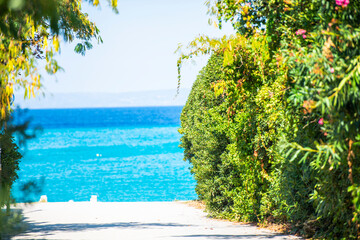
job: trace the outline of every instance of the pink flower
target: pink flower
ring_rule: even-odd
[[[318,122],[318,124],[323,125],[324,123],[323,118],[320,118]]]
[[[306,32],[307,31],[303,29],[299,29],[296,31],[296,35],[304,35]],[[306,35],[305,36],[306,38]]]
[[[334,68],[330,68],[330,72],[333,73],[334,73]]]
[[[336,4],[340,6],[346,7],[349,3],[349,0],[336,0]]]
[[[305,39],[307,36],[304,34],[301,36]]]

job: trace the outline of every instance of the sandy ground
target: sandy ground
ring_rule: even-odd
[[[70,202],[66,203],[38,203],[28,206],[21,206],[29,229],[24,233],[11,238],[12,239],[95,239],[148,240],[156,239],[167,240],[183,240],[224,239],[228,240],[239,239],[270,239],[274,240],[287,239],[298,239],[297,237],[280,235],[254,226],[211,219],[206,217],[206,214],[202,210],[191,207],[181,202],[125,202],[113,203],[91,202]]]

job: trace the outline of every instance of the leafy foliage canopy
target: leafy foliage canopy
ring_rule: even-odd
[[[184,60],[200,54],[211,54],[222,58],[214,68],[211,61],[199,76],[183,112],[181,134],[186,159],[193,163],[193,172],[198,182],[197,191],[212,213],[219,216],[247,221],[285,221],[293,223],[294,228],[306,235],[334,239],[358,239],[360,226],[360,146],[360,101],[360,51],[360,5],[359,1],[321,0],[286,0],[282,1],[246,0],[232,1],[220,0],[208,3],[211,13],[217,16],[220,24],[224,21],[231,21],[238,35],[216,39],[201,36],[188,45],[189,53],[183,53],[178,63],[179,69]],[[207,89],[203,99],[197,96],[205,90],[199,89],[200,83]],[[210,72],[210,68],[219,69],[215,75]]]

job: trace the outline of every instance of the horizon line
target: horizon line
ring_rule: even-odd
[[[86,109],[99,109],[124,108],[157,108],[176,107],[184,107],[185,105],[156,105],[154,106],[126,106],[102,107],[70,107],[66,108],[62,107],[48,108],[23,108],[19,107],[19,106],[14,108],[14,111],[19,110],[67,110]]]

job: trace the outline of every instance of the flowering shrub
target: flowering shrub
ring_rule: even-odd
[[[273,169],[278,163],[274,144],[279,136],[274,130],[285,129],[288,124],[288,120],[280,118],[286,109],[281,99],[284,95],[284,78],[279,78],[275,81],[277,74],[273,65],[265,63],[269,60],[269,55],[264,38],[258,36],[249,41],[241,35],[224,39],[220,42],[204,42],[203,49],[207,49],[215,45],[219,46],[210,59],[207,66],[201,71],[195,83],[181,116],[181,126],[180,133],[184,135],[181,139],[185,154],[185,159],[192,163],[192,171],[197,181],[196,190],[200,198],[206,202],[208,209],[213,215],[245,221],[256,221],[260,218],[265,219],[269,214],[269,210],[282,203],[279,198],[272,199],[275,195],[269,196],[268,189],[274,182]],[[230,47],[226,43],[237,43]],[[264,78],[263,73],[267,73]],[[266,198],[266,202],[261,200]]]
[[[212,212],[224,217],[246,220],[267,221],[285,221],[293,223],[294,229],[306,235],[331,239],[358,239],[360,235],[360,90],[360,2],[344,0],[286,0],[282,1],[248,0],[233,1],[217,0],[210,8],[220,21],[230,21],[242,36],[216,40],[201,37],[188,46],[194,51],[189,55],[183,54],[182,60],[199,53],[212,53],[223,54],[222,73],[208,85],[220,102],[202,109],[200,116],[211,116],[205,121],[200,119],[198,124],[185,124],[181,130],[185,140],[187,132],[201,129],[199,136],[223,136],[219,138],[211,138],[212,148],[220,151],[215,155],[206,147],[193,150],[186,158],[193,163],[198,159],[207,158],[209,162],[201,162],[193,171],[204,193],[213,194],[203,198]],[[207,175],[197,178],[197,174],[205,169],[212,175],[213,185],[206,181]],[[192,139],[188,138],[185,149],[192,146]],[[188,102],[185,111],[194,103]],[[208,168],[211,163],[215,168]],[[200,91],[194,88],[193,92]]]

